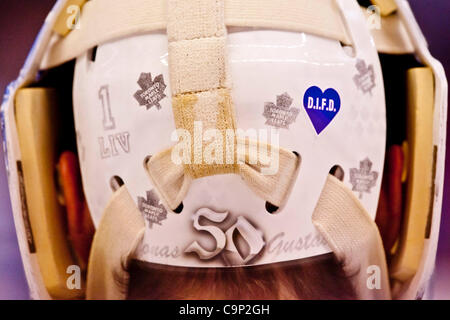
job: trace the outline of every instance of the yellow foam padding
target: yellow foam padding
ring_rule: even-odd
[[[52,30],[62,36],[66,36],[74,27],[74,23],[76,23],[76,19],[79,19],[81,13],[81,9],[84,4],[88,0],[68,0],[66,4],[56,20]]]
[[[68,299],[79,298],[83,296],[83,289],[69,289],[66,283],[70,274],[66,273],[68,267],[76,264],[72,256],[64,222],[64,210],[58,202],[54,176],[57,157],[56,150],[56,140],[58,136],[57,127],[58,123],[56,90],[44,88],[24,88],[17,92],[15,103],[15,109],[23,172],[25,189],[32,232],[35,242],[37,258],[41,274],[46,288],[51,297],[58,299]]]
[[[425,238],[427,219],[431,200],[432,180],[433,154],[433,116],[434,94],[434,80],[432,70],[426,67],[409,69],[407,73],[407,121],[408,159],[408,173],[406,191],[406,204],[401,234],[396,254],[393,258],[391,265],[391,277],[400,281],[407,281],[415,274],[419,266],[423,250]]]
[[[372,3],[380,8],[380,12],[382,16],[387,16],[391,14],[397,10],[397,6],[395,2],[395,0],[371,0]]]

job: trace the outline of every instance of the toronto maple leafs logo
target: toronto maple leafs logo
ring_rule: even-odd
[[[282,95],[278,95],[277,98],[276,105],[272,102],[266,102],[264,106],[264,111],[263,116],[267,119],[265,123],[267,125],[273,126],[278,128],[282,128],[289,129],[289,125],[295,122],[296,118],[299,113],[299,109],[291,107],[293,100],[288,93],[283,93]]]
[[[373,163],[367,158],[360,162],[360,169],[354,168],[350,169],[350,182],[353,186],[352,190],[358,192],[359,192],[359,198],[361,199],[364,192],[370,193],[371,188],[375,186],[379,174],[375,171],[371,171]]]
[[[161,203],[156,193],[152,190],[146,192],[146,198],[142,197],[138,197],[138,208],[142,213],[149,224],[150,229],[153,224],[161,225],[161,221],[167,219],[167,212],[165,208]]]
[[[372,94],[372,90],[376,87],[375,80],[375,75],[373,65],[371,65],[367,66],[365,61],[361,59],[358,59],[356,65],[356,69],[357,69],[359,73],[353,77],[353,79],[356,85],[364,94],[368,93]]]
[[[134,95],[135,99],[138,101],[140,106],[146,106],[147,110],[154,106],[159,110],[161,106],[159,102],[167,96],[164,93],[167,86],[164,82],[163,74],[158,75],[152,82],[152,78],[151,73],[141,73],[139,80],[137,82],[141,88]]]

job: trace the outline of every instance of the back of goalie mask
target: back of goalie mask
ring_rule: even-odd
[[[365,16],[371,9],[361,8],[356,1],[304,1],[290,2],[223,0],[118,1],[94,0],[84,4],[62,1],[57,4],[25,69],[29,80],[37,69],[44,70],[38,83],[56,82],[58,72],[74,86],[58,83],[54,95],[72,89],[75,134],[84,195],[96,231],[87,263],[86,297],[92,299],[144,298],[161,299],[388,299],[392,297],[385,251],[375,219],[379,205],[386,149],[390,147],[389,108],[384,67],[378,51],[389,53],[420,53],[423,64],[430,65],[429,77],[442,80],[433,90],[446,90],[438,63],[431,59],[420,39],[409,32],[416,27],[406,2],[381,1],[381,13],[398,24],[390,27],[403,43],[394,45],[385,29],[372,34]],[[45,277],[29,273],[30,284],[39,297],[52,292]],[[25,263],[35,270],[34,254],[43,268],[39,250],[23,253]],[[64,24],[71,5],[82,10],[75,15],[75,23],[68,31]],[[443,101],[436,100],[436,112],[444,116]],[[403,278],[397,292],[408,292],[407,283]],[[23,167],[25,190],[28,201],[27,169]],[[17,129],[7,125],[7,130],[17,130],[19,142],[22,124],[18,123]],[[19,143],[23,158],[30,146]],[[442,132],[437,132],[429,138],[439,142]],[[59,298],[65,292],[63,288],[52,295]],[[78,251],[72,240],[68,252]],[[55,101],[51,93],[42,99]],[[31,83],[23,80],[22,88]],[[430,129],[433,125],[430,111]]]

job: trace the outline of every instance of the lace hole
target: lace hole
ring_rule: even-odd
[[[143,163],[144,169],[147,169],[147,165],[150,160],[152,156],[150,155],[149,155],[145,157]]]
[[[266,211],[271,214],[277,213],[276,212],[279,208],[279,207],[274,205],[269,202],[266,202],[265,205]]]
[[[174,213],[179,214],[181,213],[184,208],[183,202],[181,202],[179,206],[173,210]]]
[[[111,189],[115,192],[116,191],[122,186],[124,185],[124,182],[122,178],[118,176],[112,176],[110,179],[110,185]]]
[[[334,176],[341,181],[345,180],[344,179],[345,173],[342,167],[338,165],[335,165],[330,169],[329,173]]]

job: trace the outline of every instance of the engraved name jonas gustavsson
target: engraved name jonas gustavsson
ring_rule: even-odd
[[[315,248],[326,246],[326,240],[319,234],[309,233],[303,236],[299,236],[298,238],[294,238],[288,239],[283,231],[268,239],[260,255],[270,255],[274,260],[279,256],[283,254],[303,251]],[[169,258],[175,259],[184,254],[182,249],[178,246],[166,245],[151,245],[145,244],[143,247],[143,253],[154,257]]]

